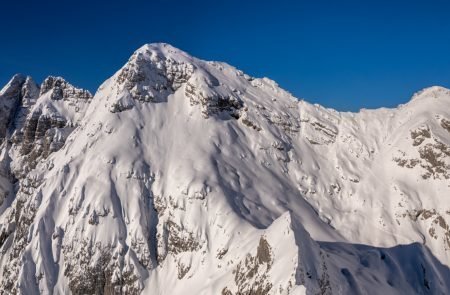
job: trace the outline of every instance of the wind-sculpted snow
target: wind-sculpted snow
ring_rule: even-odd
[[[60,78],[49,77],[39,88],[30,78],[17,76],[1,91],[0,100],[4,139],[1,146],[0,190],[3,202],[0,208],[0,294],[187,294],[282,294],[446,294],[450,289],[449,196],[450,90],[433,87],[416,94],[410,102],[395,109],[362,110],[358,113],[342,113],[297,99],[267,78],[253,78],[226,64],[199,60],[167,44],[150,44],[138,49],[121,69],[101,85],[94,97]]]

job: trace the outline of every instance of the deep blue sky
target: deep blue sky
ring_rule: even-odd
[[[273,79],[296,96],[340,110],[357,110],[361,108],[390,107],[408,101],[413,92],[431,85],[450,87],[450,0],[374,1],[247,1],[243,0],[179,1],[158,0],[154,1],[60,1],[2,1],[0,16],[0,84],[5,84],[13,74],[19,72],[33,76],[39,82],[48,75],[61,75],[74,84],[95,92],[100,83],[110,76],[124,64],[133,51],[145,43],[166,42],[203,59],[225,61],[256,77],[266,76]]]

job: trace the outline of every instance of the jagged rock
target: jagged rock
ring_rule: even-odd
[[[441,126],[446,130],[449,132],[450,132],[450,120],[444,119],[444,117],[441,121]]]
[[[221,94],[213,90],[205,91],[204,88],[198,87],[193,84],[188,82],[185,88],[185,94],[190,100],[191,105],[200,105],[201,107],[203,116],[206,118],[214,114],[225,111],[229,112],[231,116],[239,118],[239,114],[238,110],[243,107],[243,104],[239,97],[231,92],[228,94]],[[210,89],[210,86],[207,87]]]
[[[89,91],[83,89],[77,88],[73,86],[60,77],[48,76],[44,81],[41,86],[40,91],[40,97],[48,92],[51,92],[50,96],[52,100],[56,100],[67,99],[76,97],[78,99],[85,99],[87,100],[93,98]]]
[[[411,137],[413,140],[413,146],[418,146],[424,142],[427,138],[431,138],[430,130],[428,126],[423,126],[415,130],[411,131]]]
[[[143,48],[131,57],[129,61],[120,71],[117,77],[117,82],[119,86],[127,90],[129,94],[134,100],[142,102],[163,101],[169,95],[181,87],[182,84],[188,81],[194,70],[193,65],[187,62],[179,62],[161,55],[156,52],[150,52],[147,48]],[[112,112],[120,112],[128,109],[131,107],[121,107],[119,103],[114,105],[117,107],[113,107]]]
[[[25,82],[26,77],[19,75],[15,75],[9,82],[0,92],[0,143],[2,143],[7,135],[8,130],[16,113],[16,112],[20,105],[22,94],[22,87]]]
[[[235,282],[238,288],[237,293],[235,294],[249,295],[253,294],[264,295],[270,294],[273,284],[267,281],[267,273],[270,269],[272,263],[273,263],[271,251],[271,248],[267,241],[264,237],[261,237],[257,249],[255,256],[248,254],[243,262],[240,262],[237,266],[234,272],[235,276]]]

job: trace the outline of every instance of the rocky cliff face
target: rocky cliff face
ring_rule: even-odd
[[[15,278],[18,274],[21,259],[27,243],[27,234],[32,225],[36,207],[29,203],[41,181],[41,177],[30,176],[30,172],[40,163],[45,163],[50,168],[46,159],[52,153],[62,148],[68,135],[74,130],[79,123],[92,97],[87,91],[73,87],[61,78],[50,77],[46,79],[40,87],[29,77],[23,77],[17,74],[3,89],[0,94],[0,100],[3,104],[0,110],[4,114],[6,130],[4,139],[1,144],[2,152],[1,162],[2,166],[1,177],[3,181],[1,188],[1,211],[6,222],[1,225],[0,244],[4,250],[7,246],[11,251],[2,251],[2,261],[8,261],[2,264],[3,284],[2,292],[6,294],[18,292]]]
[[[0,139],[2,143],[7,136],[12,124],[15,116],[20,107],[21,102],[24,95],[34,95],[34,93],[29,93],[29,89],[25,88],[33,82],[31,82],[24,86],[26,78],[20,75],[15,75],[11,80],[2,90],[0,94],[2,98],[0,108]]]
[[[199,60],[167,44],[150,44],[137,50],[123,68],[102,84],[94,97],[60,78],[48,77],[39,88],[29,77],[16,76],[0,92],[1,171],[0,176],[0,294],[185,294],[186,289],[195,294],[360,294],[377,292],[388,294],[446,294],[450,288],[449,204],[450,138],[450,91],[435,86],[416,94],[410,102],[395,109],[363,110],[358,113],[341,113],[294,98],[271,80],[253,78],[226,64]]]
[[[1,101],[6,101],[0,111],[5,113],[4,118],[10,118],[5,121],[5,139],[9,142],[4,142],[4,146],[9,150],[13,161],[11,167],[13,175],[17,178],[23,178],[41,160],[47,158],[49,154],[59,150],[64,144],[66,138],[79,123],[92,97],[88,91],[76,88],[59,77],[47,77],[40,87],[29,77],[24,77],[16,75],[2,91]]]

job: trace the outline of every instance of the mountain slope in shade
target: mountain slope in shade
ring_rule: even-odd
[[[428,88],[414,95],[411,101],[394,109],[363,110],[358,113],[342,113],[297,99],[267,78],[256,79],[224,63],[201,61],[167,44],[150,44],[138,49],[117,73],[101,85],[94,97],[60,78],[50,77],[39,87],[29,78],[16,76],[0,92],[1,181],[0,236],[0,292],[27,294],[185,294],[187,289],[194,294],[446,294],[450,289],[450,201],[450,90],[438,87]]]

